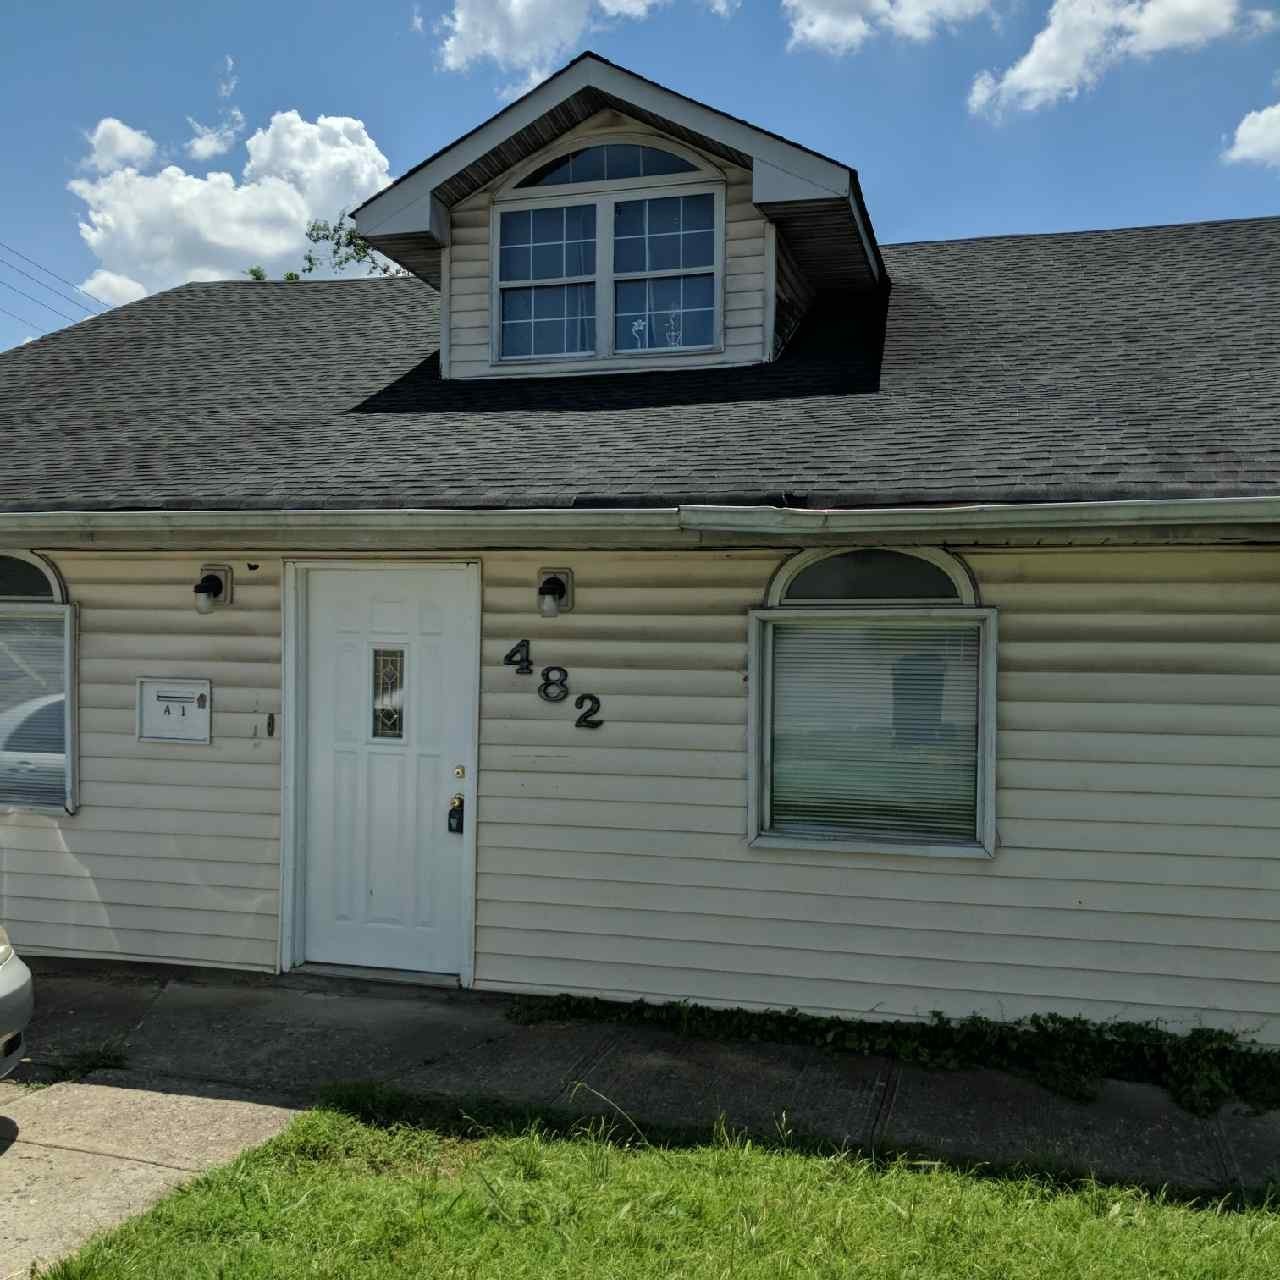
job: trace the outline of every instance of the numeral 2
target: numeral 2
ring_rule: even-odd
[[[575,708],[581,710],[582,714],[578,716],[575,722],[576,727],[591,729],[603,727],[603,721],[593,718],[599,711],[601,707],[601,701],[595,694],[585,693],[579,695],[575,701]]]

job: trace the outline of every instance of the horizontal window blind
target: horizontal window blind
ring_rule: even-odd
[[[834,621],[773,625],[770,801],[771,829],[784,834],[830,836],[855,834],[971,841],[977,837],[978,721],[981,628],[978,624]]]
[[[0,805],[63,807],[67,798],[66,685],[66,640],[69,610],[38,614],[8,612],[0,605]]]

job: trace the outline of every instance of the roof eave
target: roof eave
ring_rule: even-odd
[[[416,533],[556,534],[696,532],[758,535],[782,544],[794,536],[891,534],[903,532],[962,531],[983,532],[1039,528],[1070,529],[1188,525],[1280,524],[1280,495],[1241,497],[1025,503],[980,503],[909,507],[831,508],[825,509],[697,504],[650,508],[364,509],[300,510],[107,510],[0,512],[0,547],[37,536],[76,534],[91,542],[103,534],[134,532],[197,532],[214,537],[268,531],[340,535],[345,531],[393,530]]]

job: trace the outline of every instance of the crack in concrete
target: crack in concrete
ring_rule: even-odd
[[[170,1170],[175,1172],[197,1174],[203,1171],[203,1166],[185,1165],[176,1165],[157,1160],[153,1160],[96,1149],[49,1142],[41,1142],[18,1137],[12,1144],[11,1148],[23,1147],[65,1151],[128,1164],[142,1165]]]
[[[897,1097],[899,1083],[901,1079],[901,1064],[890,1059],[886,1072],[877,1080],[876,1088],[880,1093],[880,1097],[871,1120],[867,1136],[867,1146],[872,1158],[877,1154],[888,1126]]]

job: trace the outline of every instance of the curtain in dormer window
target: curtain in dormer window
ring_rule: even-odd
[[[503,358],[595,353],[596,210],[594,203],[574,206],[504,212],[499,223],[500,350]],[[532,284],[536,281],[574,281],[570,283]],[[517,287],[527,280],[529,287]]]
[[[615,351],[710,346],[715,337],[714,196],[705,193],[617,202],[614,208]],[[688,268],[708,268],[705,273],[687,274]]]

